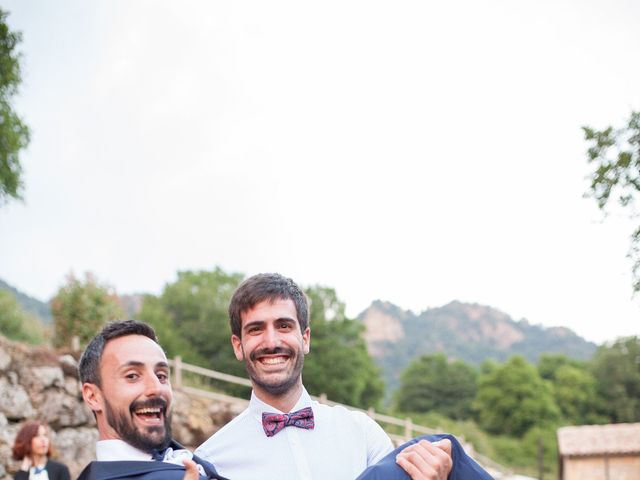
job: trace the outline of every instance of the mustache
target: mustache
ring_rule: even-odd
[[[164,398],[160,397],[155,397],[145,400],[138,400],[131,403],[130,408],[130,412],[132,413],[136,410],[143,408],[161,408],[165,413],[167,409],[167,402]]]
[[[274,348],[266,348],[255,350],[250,354],[250,359],[253,361],[257,360],[260,357],[266,355],[281,355],[283,354],[288,356],[293,357],[295,354],[293,350],[289,348],[279,347]]]

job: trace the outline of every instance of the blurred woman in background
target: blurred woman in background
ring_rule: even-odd
[[[13,449],[13,456],[15,460],[22,461],[20,469],[14,477],[17,480],[70,480],[70,475],[67,466],[63,464],[50,459],[52,448],[47,425],[38,421],[28,421],[22,427],[16,437]]]

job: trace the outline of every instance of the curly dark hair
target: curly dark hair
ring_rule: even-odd
[[[48,427],[46,423],[39,421],[28,421],[21,428],[16,437],[12,450],[12,455],[15,460],[21,460],[26,457],[30,457],[32,453],[32,439],[38,435],[38,431],[41,426],[48,430]],[[51,456],[53,452],[51,440],[50,442],[47,456]]]

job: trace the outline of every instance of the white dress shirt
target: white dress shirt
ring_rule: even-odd
[[[287,427],[272,437],[267,437],[262,426],[262,412],[282,413],[257,398],[253,392],[248,408],[217,432],[196,450],[195,454],[213,463],[220,474],[234,480],[325,480],[353,480],[368,466],[377,461],[394,449],[390,439],[380,426],[364,413],[351,411],[339,406],[332,407],[313,401],[305,389],[291,412],[310,406],[314,413],[314,430],[307,430],[291,426]]]
[[[152,461],[152,457],[151,454],[144,452],[132,446],[124,441],[116,439],[110,440],[101,440],[96,443],[96,459],[99,461]]]

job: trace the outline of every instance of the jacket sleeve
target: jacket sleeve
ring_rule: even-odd
[[[367,468],[356,480],[406,480],[410,478],[402,468],[395,463],[395,458],[400,451],[407,447],[424,439],[428,441],[433,442],[446,438],[450,440],[452,444],[452,457],[453,465],[448,480],[494,480],[491,476],[470,457],[465,453],[463,448],[454,436],[447,434],[441,434],[439,435],[429,435],[416,438],[402,445],[393,451],[373,466]]]

